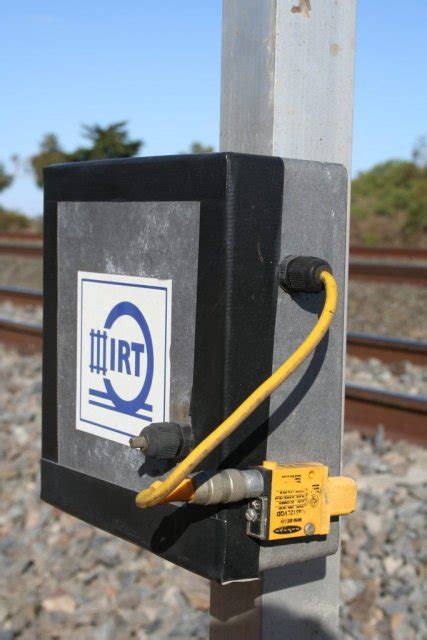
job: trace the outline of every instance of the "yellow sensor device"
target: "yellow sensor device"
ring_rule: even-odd
[[[247,534],[257,539],[270,541],[309,536],[323,536],[329,534],[331,517],[349,514],[356,509],[357,488],[353,479],[343,476],[329,477],[329,468],[321,463],[311,462],[282,465],[276,462],[265,461],[262,467],[257,467],[264,477],[264,491],[262,495],[251,502],[246,512],[247,526]]]

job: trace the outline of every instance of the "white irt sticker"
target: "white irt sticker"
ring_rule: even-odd
[[[130,436],[139,434],[142,428],[152,422],[169,421],[171,309],[172,280],[83,272],[78,272],[77,365],[77,377],[76,418],[77,429],[127,445]]]

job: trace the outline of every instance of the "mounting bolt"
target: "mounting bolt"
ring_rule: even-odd
[[[250,522],[254,522],[259,519],[259,515],[257,512],[254,508],[248,508],[246,511],[245,516],[247,521]]]
[[[314,535],[315,531],[315,526],[311,523],[307,523],[304,528],[304,531],[307,536],[309,536]]]
[[[251,504],[253,508],[257,511],[261,511],[262,509],[262,501],[258,499],[254,499]]]

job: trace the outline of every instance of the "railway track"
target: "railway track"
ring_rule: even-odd
[[[423,444],[427,441],[427,397],[412,396],[408,394],[397,393],[349,383],[346,385],[345,404],[345,425],[348,430],[358,430],[366,434],[372,434],[381,423],[384,427],[388,436],[394,438],[404,438]],[[27,351],[40,351],[42,347],[42,325],[17,322],[0,318],[0,341]],[[395,348],[399,355],[404,350]],[[360,345],[360,334],[356,334]]]
[[[427,286],[427,250],[423,249],[391,248],[351,247],[350,256],[349,274],[351,279],[395,283],[404,283]],[[0,254],[11,254],[30,257],[41,257],[43,253],[42,236],[36,234],[0,233]],[[30,244],[28,240],[34,241]]]
[[[386,363],[393,363],[406,360],[414,364],[421,366],[427,366],[427,342],[423,342],[409,339],[354,332],[349,332],[347,335],[347,353],[361,359],[376,358]]]
[[[423,444],[427,441],[427,399],[353,384],[346,384],[345,422],[347,429],[355,429],[370,435],[381,423],[390,437],[404,437]],[[395,283],[402,282],[419,285],[427,285],[427,265],[421,262],[427,260],[427,249],[352,247],[349,274],[352,279]],[[349,354],[364,359],[375,357],[387,363],[391,363],[406,360],[418,365],[427,366],[427,344],[412,340],[352,332],[347,335],[347,349]],[[40,351],[42,347],[42,326],[0,318],[0,341],[27,351]],[[33,257],[42,257],[42,235],[12,233],[0,233],[0,254],[11,254]],[[0,286],[0,300],[9,300],[17,304],[42,304],[42,291],[20,287]],[[395,262],[385,262],[395,258]]]
[[[373,247],[353,245],[350,248],[350,256],[355,258],[359,257],[362,258],[391,259],[395,258],[400,259],[423,261],[427,261],[427,249],[421,248],[395,247]]]
[[[382,424],[389,438],[404,438],[424,445],[427,440],[427,396],[412,396],[408,394],[392,392],[354,384],[347,382],[345,396],[345,426],[347,430],[356,430],[369,435],[375,432],[377,426]]]
[[[32,304],[41,305],[43,300],[42,290],[8,285],[0,285],[0,300],[8,300],[16,304]]]
[[[427,286],[427,265],[422,263],[397,261],[396,262],[353,260],[349,262],[349,276],[351,280],[386,282],[392,284],[408,284],[420,286]]]
[[[43,254],[43,246],[36,244],[28,244],[8,243],[0,242],[0,254],[9,254],[18,255],[22,257],[37,257],[41,258]]]
[[[352,245],[350,248],[350,254],[352,257],[385,259],[400,258],[411,260],[427,261],[427,249],[421,248],[393,247],[372,246]],[[23,243],[29,241],[42,245],[43,241],[43,234],[32,232],[6,231],[0,233],[0,241],[20,241]]]
[[[350,332],[347,335],[347,352],[351,355],[364,359],[375,357],[384,362],[391,363],[407,360],[417,365],[423,366],[427,366],[427,342],[362,333]],[[2,285],[0,288],[0,300],[9,300],[18,305],[23,304],[32,304],[41,305],[43,298],[41,290],[28,288]]]
[[[42,349],[42,324],[35,324],[19,322],[5,318],[0,318],[0,342],[6,343],[7,345],[17,347],[25,351],[36,352]]]
[[[352,245],[350,245],[350,252],[353,256],[386,258],[395,257],[401,257],[410,259],[417,258],[415,259],[427,260],[427,249],[416,247],[399,247]],[[27,231],[0,231],[0,240],[14,240],[24,242],[30,240],[43,244],[43,234],[37,232]]]
[[[39,233],[27,231],[28,232],[18,231],[0,231],[0,240],[13,240],[24,241],[31,240],[37,242],[41,244],[43,243],[43,235]]]

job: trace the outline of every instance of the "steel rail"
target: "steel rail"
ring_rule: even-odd
[[[349,275],[351,280],[374,281],[386,282],[395,284],[399,283],[424,286],[427,285],[427,264],[400,262],[390,263],[382,261],[373,261],[351,260],[349,266]]]
[[[351,383],[346,383],[345,424],[347,430],[355,429],[367,434],[372,434],[376,429],[378,425],[383,425],[388,436],[394,438],[405,438],[416,442],[425,443],[427,439],[427,397],[414,396],[407,394],[388,391],[359,385]],[[42,325],[26,323],[0,318],[0,342],[28,351],[42,351]]]
[[[17,286],[5,285],[0,285],[0,300],[8,300],[18,304],[34,304],[41,305],[43,300],[43,294],[41,289],[35,289]]]
[[[0,317],[0,342],[4,343],[9,346],[14,346],[26,351],[37,352],[42,350],[42,336],[43,332],[41,324],[35,324],[15,321],[7,318]]]
[[[43,235],[40,233],[29,231],[28,232],[22,231],[0,231],[0,240],[20,240],[22,241],[31,240],[42,243],[43,241]]]
[[[0,245],[0,254],[10,254],[29,257],[41,257],[43,254],[43,245],[32,244],[4,243],[3,241]]]
[[[392,363],[407,360],[414,364],[422,366],[427,366],[427,342],[420,341],[403,338],[398,338],[358,332],[349,332],[347,335],[347,352],[362,359],[372,358],[375,357],[386,363]],[[43,300],[42,290],[29,288],[4,285],[0,285],[0,300],[9,300],[17,304],[34,304],[41,305]]]
[[[418,247],[411,248],[404,247],[371,246],[355,245],[350,245],[350,253],[351,257],[372,258],[390,259],[395,258],[405,258],[411,260],[427,261],[427,249]],[[0,241],[5,240],[16,240],[24,242],[30,240],[42,244],[43,242],[43,234],[35,232],[15,231],[0,231]]]
[[[376,358],[387,363],[393,363],[406,360],[414,364],[422,366],[427,366],[427,342],[403,338],[392,337],[366,333],[354,332],[347,332],[347,353],[361,359]]]
[[[427,285],[427,264],[412,262],[403,262],[401,259],[396,262],[392,262],[352,259],[349,265],[349,275],[352,280],[376,281],[394,283],[404,283],[418,285]],[[0,245],[0,254],[11,254],[30,257],[38,256],[40,258],[43,254],[43,245],[29,244],[8,243],[2,242]],[[381,257],[393,257],[393,253],[388,255],[384,252]],[[420,260],[425,259],[426,252],[423,251]],[[416,257],[416,250],[413,250],[411,257]],[[407,257],[403,252],[401,255]],[[379,253],[374,255],[378,257]]]
[[[400,247],[373,247],[357,245],[352,245],[350,248],[350,257],[373,258],[383,259],[404,258],[411,260],[427,261],[427,249],[415,247],[416,248]]]
[[[367,434],[372,434],[379,425],[383,426],[388,437],[395,438],[404,438],[416,442],[425,443],[427,438],[427,396],[415,396],[405,393],[398,393],[386,390],[363,386],[347,382],[345,396],[345,425],[347,430],[357,430]]]

